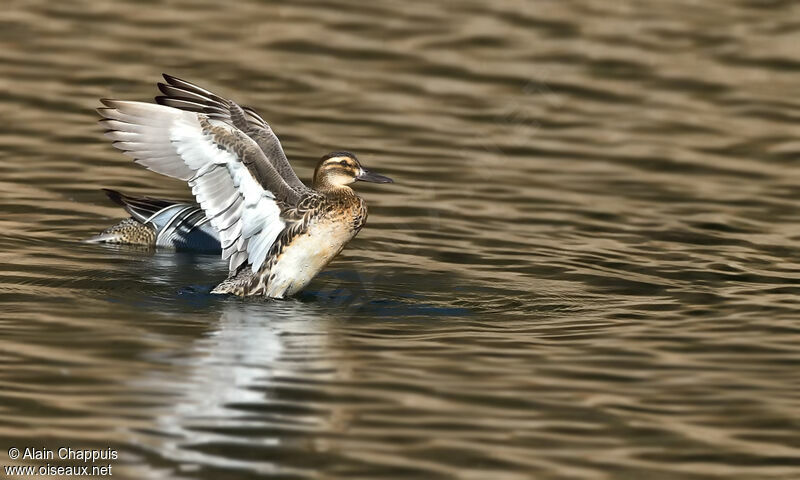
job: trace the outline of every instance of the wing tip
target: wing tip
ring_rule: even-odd
[[[101,189],[111,201],[121,206],[125,206],[123,199],[123,194],[120,192],[112,189],[106,188],[101,188]]]
[[[100,98],[99,100],[105,107],[110,108],[116,108],[116,104],[121,101],[114,99],[110,98],[106,98],[104,97],[105,98]]]
[[[126,123],[108,117],[101,112],[98,113],[105,118],[98,119],[98,123],[105,129],[104,134],[109,132],[118,130],[117,125]],[[98,111],[101,109],[97,109]]]
[[[169,98],[166,94],[166,92],[163,91],[161,87],[165,85],[161,83],[158,84],[160,90],[164,93],[165,93],[165,95],[159,95],[154,97],[154,100],[157,104],[162,105],[166,105],[166,103]]]
[[[170,86],[162,82],[157,82],[157,87],[161,93],[165,95],[169,95],[169,90]],[[155,97],[156,101],[158,102],[158,99],[162,96],[159,96]]]
[[[161,95],[154,97],[157,104],[178,109],[180,110],[198,113],[208,113],[209,107],[206,106],[195,101],[191,98],[166,94],[168,95]]]
[[[122,152],[129,151],[124,147],[126,146],[122,144],[123,142],[122,140],[114,139],[112,137],[108,137],[108,135],[106,135],[108,138],[112,138],[112,142],[112,146],[118,149],[124,151]]]

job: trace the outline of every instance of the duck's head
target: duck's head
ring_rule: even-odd
[[[314,188],[320,190],[344,188],[357,181],[363,181],[377,183],[394,183],[391,178],[371,172],[362,167],[356,156],[349,152],[333,152],[323,156],[317,165],[314,174]]]

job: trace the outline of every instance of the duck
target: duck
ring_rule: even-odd
[[[281,299],[297,294],[344,249],[365,225],[368,213],[366,203],[352,188],[355,182],[394,183],[391,178],[373,172],[364,167],[353,152],[335,151],[322,156],[316,166],[310,188],[300,180],[291,166],[277,136],[267,122],[252,108],[240,105],[197,85],[164,73],[155,103],[101,98],[100,122],[112,144],[140,165],[156,173],[186,181],[196,202],[186,202],[124,194],[116,190],[104,189],[109,198],[127,211],[130,216],[87,240],[91,243],[123,244],[218,252],[228,265],[228,276],[210,292],[216,293]]]

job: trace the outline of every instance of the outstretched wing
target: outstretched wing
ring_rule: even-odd
[[[289,186],[300,196],[309,190],[297,176],[289,163],[278,138],[264,119],[254,110],[248,107],[241,107],[234,102],[223,98],[209,91],[191,83],[163,73],[166,83],[159,83],[158,87],[164,95],[155,98],[157,103],[188,111],[203,113],[207,114],[210,118],[220,120],[241,130],[253,139],[261,149],[271,164]]]
[[[235,274],[241,265],[248,261],[254,272],[261,267],[272,244],[285,227],[280,204],[296,204],[296,194],[278,174],[252,139],[231,125],[203,114],[185,111],[160,105],[114,100],[101,100],[106,107],[97,110],[104,118],[101,122],[107,129],[106,135],[114,141],[113,145],[147,168],[158,173],[187,181],[197,201],[214,227],[219,231],[223,259],[229,259],[230,275]]]

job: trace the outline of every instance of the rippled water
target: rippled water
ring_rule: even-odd
[[[61,2],[7,1],[0,17],[0,306],[0,464],[13,464],[4,453],[8,447],[110,447],[120,451],[113,475],[118,478],[242,478],[256,474],[281,478],[643,479],[800,478],[800,211],[800,4],[787,1],[629,1],[355,2]],[[274,126],[301,177],[308,179],[316,159],[329,150],[352,149],[371,168],[396,178],[396,185],[361,187],[371,209],[369,224],[337,261],[296,300],[273,302],[208,295],[227,270],[216,257],[85,245],[80,242],[123,216],[98,190],[103,187],[175,199],[189,195],[185,185],[137,168],[103,139],[94,111],[100,97],[148,100],[162,71],[185,77],[258,109]]]

